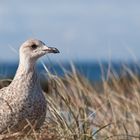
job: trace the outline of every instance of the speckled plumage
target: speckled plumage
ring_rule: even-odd
[[[39,128],[43,123],[45,119],[46,113],[46,101],[41,88],[35,68],[35,64],[37,59],[47,53],[55,53],[60,52],[55,48],[51,48],[47,47],[44,43],[40,41],[35,39],[33,39],[26,41],[20,48],[20,59],[18,69],[14,78],[10,85],[7,87],[2,88],[0,91],[0,133],[7,129],[8,128],[14,128],[15,130],[22,129],[24,126],[27,119],[33,126],[36,121],[36,128]],[[38,47],[33,47],[33,45],[35,45]]]

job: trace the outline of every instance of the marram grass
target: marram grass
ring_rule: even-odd
[[[65,74],[64,78],[56,76],[49,73],[49,77],[47,81],[43,85],[45,91],[46,97],[48,103],[46,123],[43,127],[41,132],[37,132],[31,127],[30,132],[25,134],[21,132],[18,132],[13,134],[9,132],[9,133],[0,135],[0,139],[9,139],[20,140],[18,139],[33,140],[136,140],[140,139],[140,81],[137,75],[132,72],[128,69],[125,69],[124,72],[126,76],[119,76],[113,72],[108,75],[108,80],[104,80],[100,83],[95,85],[90,82],[85,78],[77,73],[75,69],[71,74]],[[9,83],[10,80],[4,80],[0,82],[0,87],[2,87]]]

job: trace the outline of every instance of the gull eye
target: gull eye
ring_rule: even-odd
[[[34,44],[30,47],[33,49],[36,49],[38,46]]]

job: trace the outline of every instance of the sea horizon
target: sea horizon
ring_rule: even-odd
[[[59,64],[53,61],[48,61],[50,62],[43,62],[43,64],[40,62],[37,63],[37,70],[40,76],[43,77],[42,75],[46,74],[47,73],[43,65],[45,65],[49,72],[55,75],[62,76],[62,77],[67,73],[72,73],[73,69],[77,71],[76,72],[86,78],[90,81],[95,82],[101,81],[103,78],[103,76],[105,80],[110,72],[114,72],[118,74],[119,75],[121,75],[125,68],[126,67],[138,75],[140,75],[140,61],[134,62],[130,61],[126,62],[116,61],[111,62],[103,61],[100,62],[96,61],[74,61],[72,62],[64,61],[60,63]],[[15,74],[18,67],[18,61],[14,61],[16,62],[0,62],[0,78],[3,79],[9,78],[13,78]]]

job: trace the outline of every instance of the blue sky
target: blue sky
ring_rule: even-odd
[[[140,1],[138,0],[82,0],[41,0],[37,1],[33,0],[26,0],[22,1],[16,0],[11,1],[7,0],[1,0],[0,4],[0,59],[2,61],[13,61],[18,60],[18,56],[14,51],[18,51],[20,44],[29,38],[37,38],[45,42],[49,46],[53,46],[58,48],[62,52],[58,55],[49,55],[50,59],[57,61],[74,60],[81,61],[91,60],[89,61],[102,60],[118,60],[125,61],[133,59],[140,60]],[[15,50],[11,49],[11,46]]]

